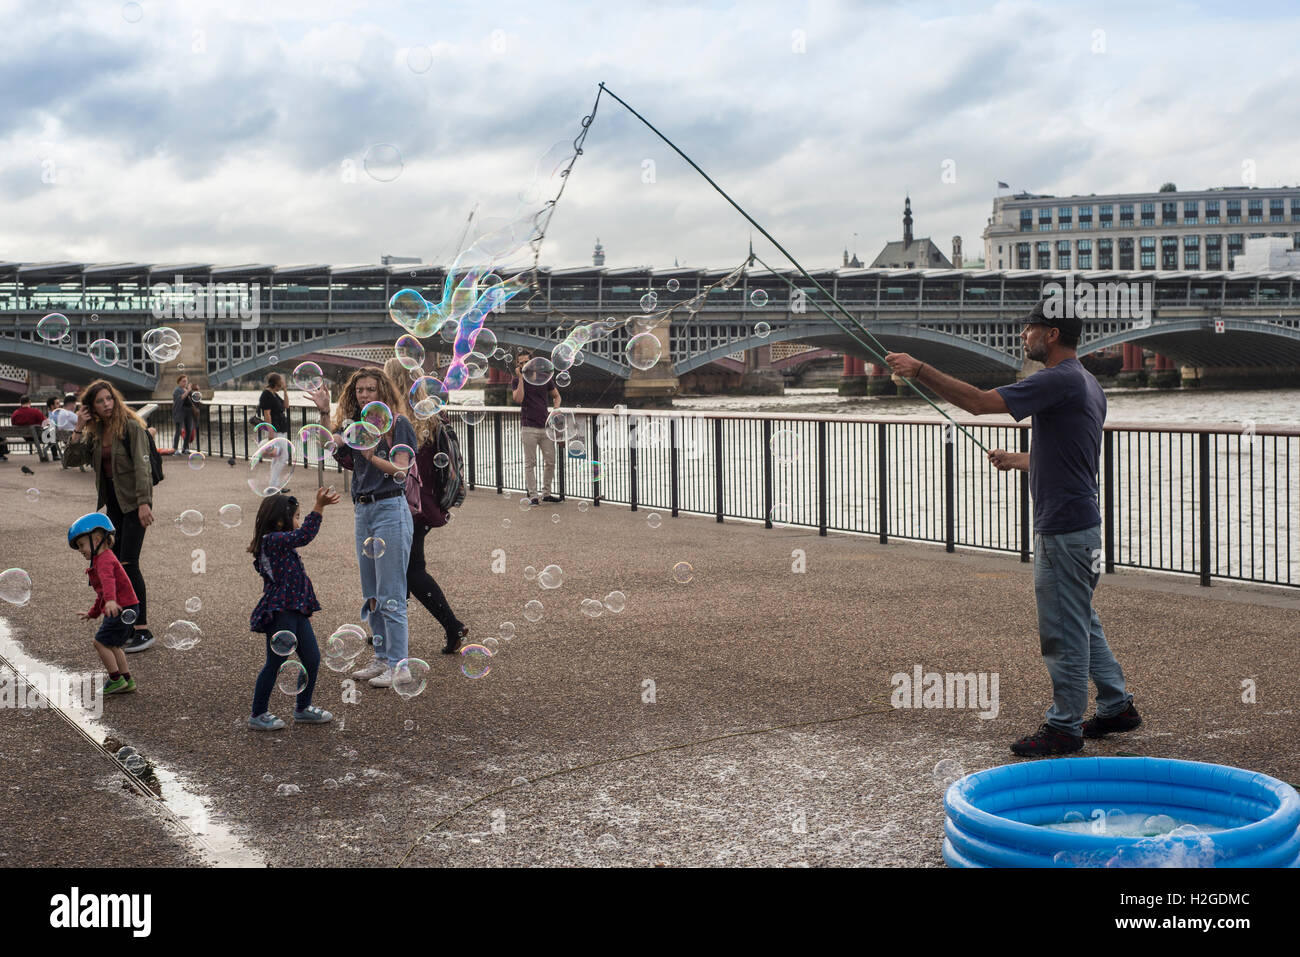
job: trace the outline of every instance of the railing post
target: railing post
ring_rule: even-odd
[[[600,464],[599,429],[598,417],[589,421],[589,448],[588,461]],[[592,503],[594,507],[599,507],[600,501],[600,469],[592,469]]]
[[[503,452],[504,439],[503,434],[503,421],[501,412],[494,412],[494,441],[496,489],[498,494],[503,494],[504,489]],[[527,484],[528,453],[525,449],[525,488]]]
[[[1210,437],[1208,432],[1201,432],[1198,437],[1200,466],[1199,487],[1201,499],[1200,506],[1200,561],[1201,567],[1200,584],[1205,587],[1211,586],[1210,567],[1211,558],[1210,465]]]
[[[717,417],[714,421],[715,490],[715,504],[716,520],[719,524],[723,522],[723,464],[722,460],[723,442],[723,420]]]
[[[629,498],[630,510],[634,512],[638,510],[638,448],[641,426],[635,420],[629,430],[628,480],[629,486]],[[646,421],[644,416],[637,416],[642,424]]]
[[[670,417],[670,495],[671,517],[677,517],[679,509],[679,474],[678,451],[678,426],[676,417]]]
[[[773,469],[771,445],[772,430],[770,418],[763,418],[762,423],[763,486],[763,512],[765,527],[769,529],[773,527],[772,519],[773,501]]]
[[[219,454],[221,458],[225,458],[224,447],[224,440],[225,434],[222,427],[223,423],[222,418],[222,406],[216,406],[217,418],[217,429],[219,441]],[[233,408],[232,406],[232,422],[233,420]],[[233,453],[233,442],[232,444],[232,455]],[[212,420],[209,415],[209,422]]]
[[[1020,493],[1019,510],[1020,532],[1020,561],[1026,563],[1030,561],[1030,495],[1028,470],[1019,473],[1019,487]],[[1029,449],[1029,429],[1018,429],[1018,448],[1020,453],[1027,453]]]
[[[231,447],[230,458],[235,459],[236,442],[235,427],[236,412],[233,406],[230,418],[230,431]]]
[[[820,536],[826,536],[828,529],[827,517],[828,513],[827,450],[827,423],[823,420],[819,420],[817,424],[818,466],[818,524]]]
[[[467,469],[469,478],[468,485],[470,490],[474,490],[476,486],[476,443],[475,438],[477,430],[476,425],[467,422],[466,444],[468,465]]]
[[[879,543],[885,545],[888,541],[888,492],[887,475],[888,465],[887,442],[887,424],[882,422],[877,424],[878,464],[878,501]]]
[[[945,543],[947,552],[955,552],[955,426],[950,422],[943,425],[944,456],[945,464],[944,471],[945,493]]]
[[[559,442],[555,443],[556,447],[558,481],[559,483],[559,497],[563,500],[566,496],[566,489],[567,485],[566,476],[566,461],[568,457],[568,438],[563,443]]]
[[[1103,459],[1104,477],[1103,482],[1106,505],[1104,516],[1104,569],[1107,574],[1113,573],[1115,560],[1114,529],[1117,484],[1114,474],[1114,433],[1106,430],[1103,437]]]

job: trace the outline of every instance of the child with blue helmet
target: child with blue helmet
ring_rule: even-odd
[[[134,632],[134,624],[138,616],[139,602],[126,571],[111,548],[116,529],[106,515],[96,512],[81,516],[68,528],[68,546],[79,551],[90,563],[87,572],[90,586],[96,591],[97,599],[90,610],[78,616],[83,620],[92,620],[103,614],[104,619],[94,638],[95,649],[110,674],[103,690],[104,695],[134,692],[138,688],[127,668],[123,647]]]

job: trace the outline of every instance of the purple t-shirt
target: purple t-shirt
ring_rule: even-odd
[[[1034,530],[1042,534],[1061,534],[1100,525],[1097,476],[1107,402],[1100,385],[1075,357],[1039,371],[1014,384],[997,387],[1011,414],[1018,422],[1031,415],[1031,435],[1029,485],[1034,507]]]
[[[523,385],[524,394],[521,404],[521,423],[522,427],[545,428],[549,414],[551,393],[555,386],[548,384],[542,385],[534,385],[524,380]],[[512,378],[510,387],[512,391],[518,386],[520,380],[517,376]]]

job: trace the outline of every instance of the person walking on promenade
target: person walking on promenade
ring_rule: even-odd
[[[104,619],[94,638],[95,649],[108,672],[108,679],[103,689],[104,695],[135,692],[138,687],[127,666],[123,646],[133,634],[132,623],[140,610],[130,579],[111,548],[114,537],[114,526],[104,514],[93,512],[82,516],[69,527],[67,534],[68,544],[90,562],[87,572],[90,586],[95,590],[97,598],[91,609],[78,615],[83,620],[93,620],[103,614]]]
[[[120,393],[106,380],[96,380],[87,387],[81,396],[78,423],[63,457],[63,468],[92,464],[96,476],[97,508],[104,508],[116,532],[112,549],[125,569],[139,603],[138,616],[134,624],[134,635],[129,638],[124,648],[127,653],[142,652],[154,644],[154,636],[147,626],[147,599],[145,583],[139,564],[146,529],[154,522],[151,508],[153,489],[149,442],[144,421],[128,407]]]
[[[271,372],[267,378],[266,387],[260,395],[258,403],[258,416],[264,421],[269,422],[278,435],[287,435],[289,431],[289,416],[288,412],[289,402],[288,392],[283,378],[279,373]]]
[[[440,444],[446,413],[439,413],[427,418],[415,417],[404,390],[398,395],[403,407],[403,413],[411,419],[417,437],[416,462],[421,481],[421,512],[413,514],[413,535],[406,573],[408,590],[445,629],[445,642],[441,653],[452,654],[460,648],[469,631],[452,610],[441,588],[426,568],[425,540],[430,528],[445,526],[449,514],[439,506],[440,490],[437,479],[446,473],[434,461],[442,449]],[[395,357],[385,362],[384,371],[396,382],[402,382],[406,371]]]
[[[320,665],[320,652],[309,617],[321,607],[296,550],[312,542],[320,530],[324,507],[339,502],[339,494],[332,488],[317,488],[313,510],[300,523],[298,499],[280,492],[263,499],[255,523],[254,537],[248,548],[264,584],[263,595],[250,616],[250,630],[266,635],[266,660],[256,680],[249,726],[253,730],[270,731],[285,728],[284,721],[269,712],[270,692],[289,653],[296,650],[307,680],[296,696],[294,718],[296,723],[329,723],[333,714],[311,703]],[[275,635],[287,631],[294,635],[292,646],[272,640]]]
[[[409,470],[412,452],[392,450],[401,445],[413,451],[416,436],[389,377],[380,368],[366,367],[354,372],[345,385],[336,413],[331,420],[329,390],[324,386],[306,393],[321,413],[321,422],[334,432],[334,458],[343,468],[353,471],[351,490],[354,505],[355,543],[364,600],[361,613],[377,640],[374,662],[354,673],[353,678],[368,679],[372,687],[392,687],[393,667],[407,656],[408,640],[406,571],[414,527],[403,484],[394,480],[395,473]],[[383,421],[382,409],[377,417],[385,430],[372,448],[350,448],[342,433],[361,417],[361,410],[372,402],[383,402],[391,416],[391,425]],[[360,444],[369,445],[370,439],[361,439]]]
[[[963,410],[974,415],[1009,413],[1017,422],[1031,416],[1031,450],[1026,454],[997,449],[988,452],[989,461],[1000,470],[1027,470],[1034,509],[1034,576],[1041,652],[1053,685],[1053,701],[1039,730],[1012,743],[1011,750],[1022,757],[1067,754],[1083,749],[1083,737],[1098,738],[1108,733],[1131,730],[1141,724],[1121,668],[1110,649],[1092,600],[1100,575],[1101,538],[1097,480],[1099,454],[1107,405],[1105,395],[1093,376],[1078,361],[1076,350],[1083,328],[1082,318],[1048,316],[1045,299],[1023,318],[1021,335],[1025,356],[1046,366],[1019,382],[985,391],[949,376],[903,352],[884,357],[894,373],[914,380]],[[1085,721],[1090,676],[1098,691],[1096,716]]]
[[[521,433],[524,450],[524,472],[527,497],[533,506],[538,506],[541,502],[558,503],[563,499],[552,494],[551,489],[555,471],[556,445],[546,434],[547,418],[551,409],[560,406],[562,396],[552,380],[544,385],[534,385],[525,380],[523,369],[532,358],[532,353],[522,349],[516,358],[515,375],[511,381],[512,399],[521,407]],[[539,451],[544,464],[540,467],[536,461]],[[538,498],[539,479],[544,498]]]
[[[181,442],[183,437],[184,445],[183,452],[189,453],[192,433],[197,439],[197,416],[192,399],[195,390],[190,384],[188,378],[184,373],[177,377],[177,385],[173,392],[173,400],[172,417],[175,429],[172,447],[174,453],[182,452]]]

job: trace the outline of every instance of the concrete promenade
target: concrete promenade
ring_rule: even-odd
[[[158,645],[128,659],[141,690],[106,700],[104,722],[118,738],[179,772],[264,860],[275,865],[765,865],[941,865],[942,787],[932,772],[946,758],[971,771],[1014,761],[1007,744],[1040,724],[1051,690],[1038,651],[1031,569],[1015,557],[936,548],[682,516],[648,528],[645,513],[608,505],[580,512],[575,501],[521,513],[516,495],[476,490],[449,526],[428,535],[429,567],[476,639],[496,634],[503,620],[518,628],[481,680],[463,677],[457,657],[440,655],[441,629],[413,602],[411,652],[432,665],[427,689],[412,701],[361,684],[358,703],[342,703],[343,676],[322,667],[315,701],[345,720],[257,735],[244,726],[264,643],[247,628],[261,585],[246,553],[258,500],[245,485],[248,465],[212,459],[198,473],[169,458],[143,553],[151,626],[159,637],[172,619],[191,618],[204,630],[201,643],[184,653]],[[1299,593],[1123,571],[1103,578],[1095,603],[1146,723],[1134,733],[1087,744],[1084,754],[1138,753],[1235,764],[1300,784]],[[0,709],[0,866],[183,864],[198,854],[121,784],[111,763],[51,712]],[[14,456],[0,467],[0,567],[23,566],[34,579],[28,606],[0,605],[9,633],[28,655],[74,672],[96,669],[91,624],[76,619],[92,602],[81,557],[65,546],[66,525],[95,504],[92,476],[67,470]],[[351,504],[326,510],[322,535],[301,553],[323,607],[312,620],[319,639],[358,617],[361,595],[353,549]],[[970,709],[892,709],[891,675],[922,671],[998,673],[1000,710],[989,720]],[[579,602],[625,591],[626,611],[588,619]],[[524,566],[561,565],[564,586],[547,592],[524,578]],[[191,539],[172,523],[186,507],[202,511],[207,527]],[[241,527],[223,529],[216,512],[229,501],[244,508]],[[306,509],[316,483],[314,471],[291,483]],[[529,624],[522,608],[533,597],[544,603],[543,620]],[[686,560],[695,568],[693,582],[674,582],[673,565]],[[271,708],[288,719],[292,701],[275,690]],[[1242,702],[1242,680],[1256,682],[1256,703]],[[192,572],[194,548],[205,552],[206,572]],[[203,599],[198,615],[184,612],[191,595]],[[492,572],[496,549],[504,551],[505,572]]]

